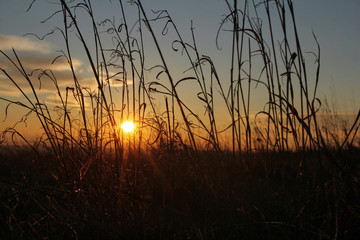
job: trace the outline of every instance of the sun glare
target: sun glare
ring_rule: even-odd
[[[127,121],[123,123],[122,126],[123,131],[128,133],[133,132],[135,127],[133,122],[129,121]]]

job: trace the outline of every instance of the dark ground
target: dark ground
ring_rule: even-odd
[[[137,158],[137,167],[130,161],[123,164],[123,171],[120,178],[116,178],[115,163],[109,158],[95,159],[84,177],[80,180],[81,162],[84,157],[79,154],[69,154],[68,158],[59,159],[45,151],[38,155],[24,148],[0,147],[0,233],[1,239],[360,239],[360,204],[359,171],[360,149],[349,149],[340,153],[333,153],[329,156],[319,152],[293,153],[256,153],[251,156],[244,156],[234,159],[230,153],[200,152],[197,157],[191,157],[182,151],[174,152],[171,156],[155,151]]]

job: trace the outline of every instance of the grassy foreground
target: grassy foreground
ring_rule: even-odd
[[[224,153],[201,152],[196,156],[191,156],[183,151],[175,152],[170,157],[158,150],[142,155],[138,163],[138,177],[134,178],[135,173],[130,162],[120,185],[115,181],[111,159],[104,157],[101,164],[94,164],[84,178],[78,179],[70,172],[64,172],[51,152],[36,153],[24,148],[1,147],[1,173],[0,177],[1,191],[1,225],[0,234],[3,239],[355,239],[359,238],[360,211],[359,170],[359,149],[350,149],[338,155],[332,154],[332,161],[317,152],[293,153],[254,154],[243,161],[233,161],[232,155]],[[75,163],[80,157],[75,154],[68,160]],[[197,162],[198,168],[194,168],[193,160]]]

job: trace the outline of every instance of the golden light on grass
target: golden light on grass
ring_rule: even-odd
[[[129,133],[133,132],[135,128],[135,127],[134,123],[130,121],[128,121],[124,122],[121,126],[121,128],[122,128],[124,132]]]

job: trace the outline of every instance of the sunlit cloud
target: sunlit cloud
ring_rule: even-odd
[[[56,94],[49,94],[45,97],[44,98],[44,102],[45,102],[47,106],[56,106],[62,108],[63,106],[61,101],[58,95]],[[66,107],[69,111],[69,108],[79,108],[79,104],[74,97],[73,93],[69,91],[68,93],[68,97],[66,100],[64,95],[63,97],[64,105],[66,104]],[[86,102],[86,98],[85,100],[85,104],[91,104]]]
[[[18,56],[30,80],[36,91],[45,92],[52,92],[57,91],[55,81],[61,92],[65,91],[66,87],[74,87],[74,78],[67,61],[65,58],[59,58],[53,63],[54,57],[49,55],[40,54],[18,53]],[[3,56],[0,55],[1,67],[16,83],[26,94],[32,91],[30,84],[14,65]],[[6,96],[19,96],[22,94],[19,90],[6,74],[0,71],[0,94]],[[88,83],[83,74],[76,73],[77,79],[81,84],[83,82]],[[73,59],[74,70],[76,71],[82,64],[81,60]],[[11,53],[9,57],[13,57]],[[14,62],[18,65],[17,61]]]
[[[21,37],[13,35],[8,35],[0,34],[0,50],[4,51],[11,50],[14,48],[16,51],[30,51],[37,52],[45,54],[47,54],[51,52],[52,46],[51,44],[43,40],[42,41],[28,38],[26,37]]]
[[[66,87],[72,87],[74,84],[74,78],[67,60],[65,57],[56,57],[54,54],[53,47],[49,42],[18,36],[0,34],[0,49],[12,59],[20,69],[20,64],[12,52],[12,49],[14,49],[31,83],[36,91],[40,91],[41,93],[57,91],[54,81],[56,81],[60,92],[65,91]],[[0,54],[0,68],[4,71],[0,71],[0,94],[3,96],[8,96],[17,97],[21,96],[21,92],[18,88],[27,94],[32,91],[30,83],[27,80],[17,68],[7,59],[5,55]],[[73,58],[72,61],[73,68],[77,73],[77,78],[80,82],[84,74],[78,74],[80,68],[82,64],[80,60]],[[15,81],[18,87],[10,80]],[[9,79],[8,74],[11,79]]]
[[[132,80],[127,80],[126,82],[122,79],[111,79],[110,83],[112,87],[122,87],[126,85],[131,85],[133,84]]]
[[[126,82],[123,78],[123,74],[121,73],[122,72],[110,70],[114,68],[110,67],[108,67],[108,74],[104,73],[103,79],[106,79],[106,77],[109,77],[109,82],[111,87],[124,87],[124,85],[128,85],[128,86],[133,84],[133,81],[129,79],[126,80]],[[90,73],[94,72],[93,71],[91,67],[88,67],[87,71]]]
[[[42,94],[43,97],[52,94],[58,94],[58,90],[62,96],[65,96],[66,88],[73,88],[75,84],[75,80],[68,61],[65,57],[57,57],[55,51],[51,51],[52,45],[44,41],[40,41],[32,40],[28,38],[9,35],[0,34],[0,49],[12,59],[19,68],[20,66],[11,49],[14,48],[25,71],[31,84],[29,82],[15,66],[2,54],[0,54],[0,68],[4,70],[6,74],[0,71],[0,95],[6,97],[22,97],[22,91],[32,97],[32,85],[37,94]],[[76,75],[76,79],[83,88],[85,95],[97,90],[98,88],[97,83],[92,73],[92,69],[77,58],[72,58],[72,65]],[[112,69],[108,72],[109,82],[112,87],[123,87],[125,82],[122,78],[122,74]],[[58,103],[46,97],[45,101],[50,104],[58,104]],[[132,80],[126,80],[127,86],[132,84]],[[105,80],[107,76],[100,77],[105,81],[105,87],[107,81]],[[13,80],[17,83],[15,84],[10,80]]]

